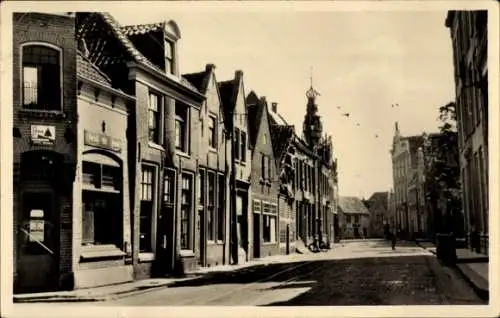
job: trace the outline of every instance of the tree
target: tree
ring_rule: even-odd
[[[461,191],[457,125],[456,105],[453,101],[439,108],[439,119],[442,123],[439,128],[441,133],[427,136],[424,145],[425,170],[424,174],[425,178],[424,182],[426,201],[433,217],[434,229],[437,232],[453,232],[458,236],[463,235],[463,218],[461,212]]]

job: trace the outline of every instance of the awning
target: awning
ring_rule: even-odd
[[[83,159],[81,160],[91,162],[104,165],[116,167],[120,167],[120,164],[115,160],[108,156],[98,153],[87,153],[83,155]]]

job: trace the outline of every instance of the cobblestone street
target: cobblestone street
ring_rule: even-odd
[[[99,303],[103,305],[141,306],[230,305],[275,306],[322,305],[398,305],[483,304],[473,291],[458,275],[454,270],[440,265],[433,255],[411,244],[400,246],[393,252],[384,241],[368,241],[364,242],[353,242],[337,247],[329,253],[313,255],[308,260],[259,265],[230,272],[211,273],[201,278],[180,282],[167,288],[117,300]]]

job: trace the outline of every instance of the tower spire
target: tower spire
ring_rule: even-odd
[[[316,97],[320,95],[313,87],[313,68],[311,65],[310,70],[310,88],[306,93],[306,97],[307,95],[308,99],[313,99],[313,101]]]

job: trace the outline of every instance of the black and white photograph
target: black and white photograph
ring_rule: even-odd
[[[500,315],[498,284],[499,208],[498,3],[491,1],[193,1],[81,1],[39,2],[9,1],[2,3],[2,80],[1,135],[2,317],[79,317],[244,317],[283,316],[494,317]]]

